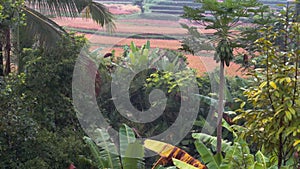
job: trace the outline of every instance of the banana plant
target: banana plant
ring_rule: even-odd
[[[88,137],[84,137],[84,141],[87,143],[94,158],[96,166],[100,169],[106,168],[115,169],[141,169],[145,168],[144,161],[143,163],[144,157],[144,150],[142,145],[138,141],[135,137],[135,133],[131,128],[124,124],[119,130],[119,146],[117,146],[111,141],[111,137],[105,129],[96,129],[95,133],[96,137],[95,141]]]
[[[195,142],[196,148],[200,155],[201,159],[209,169],[211,168],[216,169],[230,169],[234,168],[239,169],[277,169],[276,164],[273,162],[260,151],[259,151],[254,155],[250,153],[250,150],[247,144],[244,140],[237,140],[233,143],[228,142],[223,140],[222,145],[222,151],[225,155],[224,157],[221,153],[213,154],[210,148],[207,147],[206,144],[210,144],[216,148],[217,138],[215,137],[200,133],[196,133],[192,135],[196,140]],[[172,158],[173,163],[177,168],[184,169],[197,169],[197,168],[181,160]],[[285,166],[284,169],[291,168],[291,166]]]
[[[229,169],[233,168],[240,169],[277,169],[276,161],[273,161],[262,153],[261,151],[257,151],[255,154],[251,154],[250,149],[248,145],[245,140],[241,139],[237,135],[234,130],[238,128],[238,126],[230,126],[223,120],[223,126],[231,132],[232,132],[235,138],[234,142],[230,142],[226,140],[222,140],[222,148],[221,153],[213,154],[212,149],[215,150],[217,145],[217,139],[216,137],[201,133],[195,133],[192,135],[195,140],[196,138],[195,144],[196,148],[199,153],[202,160],[208,168],[225,169]],[[291,168],[293,167],[291,165],[280,167],[284,169]]]
[[[144,147],[157,153],[162,157],[156,162],[152,168],[152,169],[156,169],[159,165],[165,165],[169,163],[173,163],[175,165],[180,168],[191,169],[206,169],[208,168],[204,165],[198,160],[194,158],[186,152],[183,150],[170,144],[155,140],[147,139],[144,142]]]
[[[195,140],[195,144],[196,148],[199,153],[201,160],[207,168],[218,169],[230,169],[234,168],[239,169],[277,169],[276,161],[272,160],[266,156],[261,151],[257,151],[255,154],[251,154],[250,149],[246,141],[242,140],[238,136],[235,132],[238,128],[235,126],[231,126],[223,120],[223,127],[232,132],[235,138],[234,143],[226,140],[222,140],[222,146],[221,153],[214,154],[217,146],[217,137],[208,135],[203,133],[195,133],[191,135]],[[190,165],[194,163],[189,163],[183,160],[183,158],[172,158],[172,162],[177,168],[184,169],[197,169],[197,167]],[[168,147],[162,143],[157,145],[154,144],[148,145],[143,145],[147,148],[158,150],[160,145],[164,145],[164,150]],[[280,168],[285,169],[292,168],[291,164]],[[164,151],[159,151],[161,157],[163,155]],[[160,166],[155,169],[167,169]]]

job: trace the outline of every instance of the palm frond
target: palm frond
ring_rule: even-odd
[[[27,7],[24,7],[23,10],[26,16],[26,25],[24,30],[26,35],[33,35],[32,39],[36,38],[41,45],[53,46],[56,44],[57,40],[61,38],[61,36],[67,33],[64,29],[54,22],[48,18],[36,11]]]
[[[108,31],[113,32],[115,29],[115,25],[113,21],[113,16],[104,5],[96,2],[90,2],[83,11],[83,16],[87,18],[92,18],[96,23],[101,25],[102,27],[105,26]]]
[[[43,13],[44,12],[53,16],[59,16],[57,17],[66,16],[75,17],[79,16],[79,14],[83,12],[84,16],[90,18],[91,18],[98,24],[102,26],[106,26],[107,30],[112,31],[115,29],[115,25],[113,21],[113,16],[104,5],[97,2],[95,2],[91,0],[27,0],[29,6],[33,9],[39,11]]]
[[[51,14],[51,15],[58,16],[62,16],[67,15],[73,17],[78,16],[78,15],[83,8],[90,2],[86,0],[27,0],[28,4],[32,9],[41,11],[45,10]]]

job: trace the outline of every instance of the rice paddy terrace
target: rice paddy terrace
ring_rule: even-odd
[[[133,41],[137,46],[141,46],[149,39],[152,47],[154,48],[171,49],[175,50],[181,47],[180,41],[186,34],[186,30],[181,27],[179,23],[187,21],[178,17],[183,14],[183,6],[197,7],[201,7],[201,4],[193,2],[195,0],[152,0],[151,2],[144,5],[149,9],[145,14],[141,15],[136,13],[130,14],[123,14],[117,17],[116,24],[117,30],[113,34],[109,34],[101,29],[100,30],[98,25],[90,20],[83,20],[80,18],[73,19],[63,18],[57,18],[53,20],[70,31],[75,31],[86,36],[89,40],[91,42],[92,50],[103,51],[110,51],[115,50],[115,52],[119,54],[123,51],[122,47],[129,44]],[[212,53],[204,53],[198,56],[186,54],[189,64],[189,66],[196,69],[199,75],[205,72],[213,71],[218,65],[213,59],[213,57],[206,57],[214,54]],[[133,0],[97,0],[98,2],[114,8],[110,8],[108,9],[124,10],[132,9]],[[226,74],[233,76],[237,75],[242,76],[243,72],[240,71],[240,65],[232,63],[231,67],[226,69]],[[276,4],[284,4],[288,2],[284,0],[271,1],[262,0],[260,1],[276,9],[282,8]],[[200,31],[205,34],[209,34],[208,30],[204,30],[199,27]],[[121,9],[120,6],[125,6]]]
[[[193,2],[195,1],[193,0],[155,0],[150,3],[146,3],[145,6],[147,6],[152,13],[160,13],[164,14],[181,15],[183,14],[183,8],[184,6],[195,7],[201,7],[201,4]],[[282,7],[277,5],[280,4],[285,4],[289,2],[286,0],[257,0],[259,1],[266,5],[267,5],[274,9],[278,10],[282,9]],[[133,0],[96,0],[99,2],[106,4],[114,3],[115,4],[132,4],[133,2]]]

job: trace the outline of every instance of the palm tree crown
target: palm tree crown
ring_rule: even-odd
[[[30,37],[24,39],[34,39],[41,46],[48,48],[54,45],[61,36],[67,32],[61,27],[39,11],[47,10],[51,16],[58,17],[65,16],[76,17],[83,13],[85,17],[92,18],[97,23],[103,27],[104,26],[110,31],[114,30],[115,26],[113,22],[113,16],[103,4],[89,0],[0,0],[0,76],[10,73],[10,63],[11,45],[12,43],[17,57],[20,52],[20,32],[27,37]],[[3,72],[3,56],[7,62]],[[13,34],[14,38],[10,35]]]

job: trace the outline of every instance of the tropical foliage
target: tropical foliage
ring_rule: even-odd
[[[118,140],[119,145],[115,145],[110,139],[112,139],[109,134],[105,129],[96,129],[94,137],[96,141],[96,144],[90,137],[84,137],[85,142],[86,142],[91,150],[93,156],[95,160],[96,166],[100,169],[104,168],[127,169],[141,169],[145,168],[143,160],[144,154],[144,150],[142,144],[135,138],[135,134],[133,130],[126,125],[122,125],[119,130],[119,142]]]
[[[144,142],[144,147],[153,151],[159,154],[162,157],[154,164],[153,169],[157,167],[159,165],[165,165],[173,161],[173,162],[176,161],[175,163],[179,163],[178,165],[182,165],[180,163],[179,161],[181,161],[194,167],[200,169],[204,169],[207,167],[204,165],[199,161],[195,159],[182,149],[176,147],[169,144],[154,140],[146,139]]]
[[[242,132],[242,137],[249,139],[260,147],[264,147],[264,150],[276,158],[278,162],[278,168],[289,163],[294,153],[299,151],[299,138],[300,134],[299,127],[299,108],[300,104],[299,91],[299,52],[300,28],[298,22],[290,22],[290,18],[294,16],[293,12],[282,11],[280,16],[276,17],[276,21],[273,25],[264,27],[261,31],[264,36],[256,40],[256,46],[263,58],[261,62],[265,67],[251,70],[250,74],[253,78],[251,87],[245,89],[244,93],[247,98],[246,102],[242,102],[241,109],[237,110],[241,113],[236,119],[243,119],[245,128]],[[254,109],[244,109],[244,104],[252,104]]]
[[[238,47],[236,40],[238,39],[238,35],[234,32],[234,28],[238,26],[241,18],[245,18],[249,17],[251,12],[252,13],[256,10],[252,10],[260,5],[256,0],[226,0],[222,1],[212,0],[199,0],[198,3],[202,3],[201,7],[195,9],[191,7],[185,7],[184,9],[185,13],[184,13],[183,17],[194,21],[198,23],[203,25],[207,29],[211,29],[215,30],[211,38],[212,42],[203,40],[203,35],[201,38],[201,34],[197,32],[196,28],[190,28],[186,25],[182,25],[187,28],[194,38],[199,38],[196,45],[204,46],[201,44],[207,45],[205,44],[211,43],[215,48],[215,54],[214,59],[218,62],[220,62],[220,78],[219,89],[218,96],[219,94],[218,103],[218,118],[217,122],[218,150],[219,154],[221,151],[222,127],[221,123],[223,115],[224,99],[224,88],[225,84],[224,71],[224,65],[229,66],[233,58],[233,49]],[[190,47],[189,44],[183,43],[183,50],[190,51],[193,53],[198,52],[197,50],[205,50],[210,49],[206,47],[194,48]],[[211,12],[210,16],[207,12]]]
[[[213,29],[214,33],[208,36],[199,33],[197,28],[182,24],[192,36],[183,40],[182,49],[194,53],[204,50],[215,50],[215,61],[220,62],[220,68],[197,78],[196,71],[188,67],[187,59],[184,54],[174,50],[151,48],[149,40],[143,46],[138,46],[133,42],[124,47],[123,53],[118,57],[113,50],[104,57],[95,52],[86,51],[89,45],[84,37],[68,33],[46,16],[65,16],[76,17],[80,14],[90,17],[102,26],[113,26],[112,16],[104,6],[91,0],[76,1],[0,0],[0,160],[0,168],[73,168],[100,168],[141,169],[145,168],[166,169],[228,168],[271,169],[300,168],[300,135],[299,124],[300,101],[299,85],[300,51],[300,25],[297,21],[299,13],[295,10],[295,6],[287,6],[284,10],[277,13],[261,5],[255,0],[196,0],[203,5],[199,8],[185,7],[184,18],[192,20],[196,24],[202,24],[207,29]],[[87,124],[94,129],[86,136],[75,113],[81,113],[73,106],[72,95],[72,78],[76,61],[79,55],[83,55],[83,64],[80,71],[86,74],[85,78],[95,78],[95,91],[99,109],[110,126],[103,126],[100,121]],[[176,126],[178,130],[166,138],[172,140],[176,134],[185,136],[179,144],[173,145],[148,138],[162,133],[173,125],[178,119],[186,123]],[[233,59],[244,63],[248,77],[224,77],[224,67],[230,65]],[[245,58],[234,58],[234,50],[238,47],[244,48],[248,57],[245,65]],[[18,62],[18,72],[10,73],[10,56]],[[196,85],[195,90],[190,90],[186,96],[182,89]],[[156,153],[157,157],[147,157],[148,149]],[[193,128],[187,133],[182,129],[191,123]],[[244,28],[241,22],[251,22],[251,27]],[[217,94],[213,89],[214,83],[220,88]],[[199,113],[190,118],[188,113],[193,111]],[[164,107],[160,113],[152,107]],[[214,123],[218,124],[215,138]],[[152,93],[161,90],[157,97]],[[213,135],[201,133],[207,130]],[[177,115],[183,110],[185,114],[181,116]],[[182,110],[182,105],[187,102],[187,106]],[[141,123],[138,119],[150,120]],[[47,15],[41,15],[41,11],[46,11]],[[147,114],[139,114],[135,112],[147,112]],[[100,63],[97,69],[94,63]],[[89,97],[83,92],[83,98]],[[208,124],[206,118],[213,123]]]
[[[24,54],[24,58],[26,73],[21,73],[17,75],[12,74],[5,77],[0,87],[0,97],[1,101],[0,106],[0,146],[0,166],[4,168],[67,168],[71,163],[75,163],[77,167],[89,168],[93,165],[88,161],[89,154],[82,139],[84,135],[77,120],[71,100],[71,86],[73,70],[73,66],[76,60],[79,51],[85,43],[84,37],[76,37],[68,35],[58,42],[56,50],[48,51],[27,49]]]

